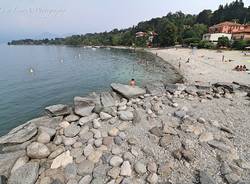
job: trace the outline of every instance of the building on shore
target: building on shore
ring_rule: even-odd
[[[236,31],[237,32],[233,32],[232,37],[233,40],[250,40],[250,28],[245,28],[247,29]]]
[[[230,41],[232,38],[232,34],[222,33],[208,33],[203,35],[203,40],[205,40],[211,42],[215,44],[217,44],[219,38],[222,37],[227,37]]]
[[[209,27],[209,33],[203,35],[203,40],[206,40],[211,42],[215,44],[217,44],[219,38],[222,37],[226,37],[230,40],[242,40],[240,39],[246,40],[250,40],[250,25],[246,25],[240,24],[234,22],[230,22],[226,21],[228,22],[223,22],[213,26]]]
[[[241,30],[245,29],[244,28],[244,25],[238,24],[239,23],[229,22],[224,22],[220,23],[216,25],[209,27],[209,32],[210,34],[221,33],[231,34],[236,31]]]

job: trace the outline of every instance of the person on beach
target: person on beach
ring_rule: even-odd
[[[187,58],[189,59],[185,62],[188,63],[190,62],[190,58]]]
[[[223,54],[222,58],[222,62],[224,62],[225,56]]]
[[[243,71],[249,71],[249,68],[248,70],[245,64],[243,67]]]
[[[239,71],[240,66],[238,64],[234,69],[234,70]]]
[[[131,79],[129,84],[131,85],[129,86],[135,87],[136,86],[136,82],[135,79]]]
[[[241,66],[243,65],[237,65],[234,69],[234,70],[239,71],[249,71],[249,69],[247,69],[246,65]]]
[[[179,71],[181,68],[181,62],[179,62],[179,66],[178,64],[179,67]]]

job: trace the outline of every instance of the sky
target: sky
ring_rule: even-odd
[[[62,36],[67,36],[73,34],[83,34],[91,32],[96,32],[109,31],[115,28],[126,28],[137,24],[138,22],[148,20],[152,18],[164,16],[169,12],[175,12],[180,10],[185,13],[196,14],[205,9],[209,9],[213,10],[217,9],[220,4],[224,4],[232,2],[232,0],[209,0],[205,1],[201,0],[124,0],[0,0],[0,41],[9,41],[13,39],[49,37]],[[250,6],[250,0],[244,0],[246,6]]]

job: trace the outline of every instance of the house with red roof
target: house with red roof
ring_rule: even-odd
[[[209,27],[209,33],[203,35],[203,40],[206,40],[211,42],[215,44],[217,44],[219,38],[222,37],[226,37],[230,40],[239,40],[241,39],[246,40],[250,40],[250,25],[238,24],[240,23],[226,21],[213,26]]]
[[[245,26],[245,29],[236,31],[232,33],[232,39],[235,40],[250,40],[250,26],[249,24],[246,28]]]

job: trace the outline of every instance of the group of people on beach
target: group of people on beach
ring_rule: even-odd
[[[238,65],[232,70],[239,71],[249,71],[249,69],[247,69],[246,65]]]

